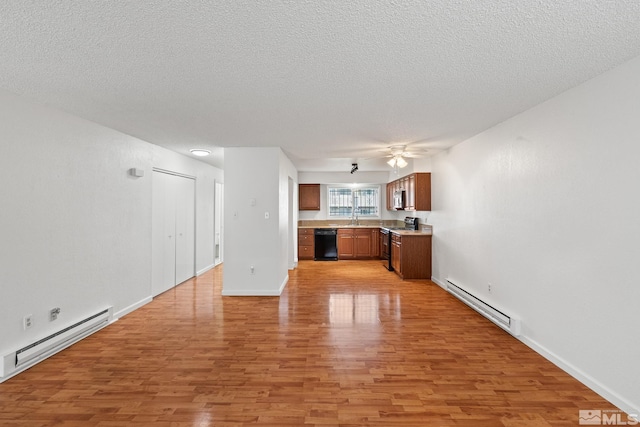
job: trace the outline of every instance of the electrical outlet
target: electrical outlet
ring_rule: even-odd
[[[488,283],[488,292],[491,293],[492,291],[492,284],[490,283]]]
[[[31,313],[23,318],[23,327],[25,331],[33,326],[33,316]]]
[[[59,314],[60,314],[61,309],[58,307],[57,307],[50,310],[50,321],[53,321],[57,319]]]

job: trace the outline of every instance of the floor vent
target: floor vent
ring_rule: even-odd
[[[74,324],[15,351],[4,356],[2,366],[0,366],[0,383],[34,365],[52,355],[68,347],[85,337],[97,331],[110,323],[112,316],[112,308],[109,307]]]
[[[510,316],[486,303],[469,292],[447,279],[447,291],[478,312],[509,333],[514,336],[520,336],[521,330],[521,320]]]

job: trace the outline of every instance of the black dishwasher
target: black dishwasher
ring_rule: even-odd
[[[333,261],[338,260],[337,247],[337,230],[328,228],[316,228],[314,231],[314,243],[315,245],[314,260],[319,261]]]

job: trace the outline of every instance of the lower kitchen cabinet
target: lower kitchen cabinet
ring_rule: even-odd
[[[432,240],[432,235],[417,234],[401,235],[393,233],[391,244],[391,264],[395,272],[403,279],[430,279],[432,272],[431,252]]]
[[[337,234],[338,258],[341,259],[355,259],[354,236],[354,229],[338,229]]]
[[[371,253],[372,240],[371,229],[354,229],[354,236],[355,258],[369,258],[372,256]]]
[[[371,230],[371,257],[375,258],[379,258],[381,256],[380,239],[380,228],[376,228]]]
[[[380,251],[379,246],[379,228],[343,228],[338,230],[338,237],[337,241],[338,247],[338,259],[368,259],[379,256]]]
[[[392,234],[390,253],[391,259],[391,265],[394,270],[397,274],[401,276],[401,269],[402,265],[400,260],[402,256],[402,246],[401,237],[396,234]]]
[[[314,229],[310,228],[298,228],[298,260],[313,260],[314,258],[315,247],[314,242]]]

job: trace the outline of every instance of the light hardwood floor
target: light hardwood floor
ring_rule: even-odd
[[[156,297],[154,301],[79,343],[0,385],[0,426],[190,426],[287,425],[350,426],[578,426],[578,409],[616,409],[609,403],[427,280],[401,281],[376,261],[300,262],[281,297],[221,297],[222,266]]]

